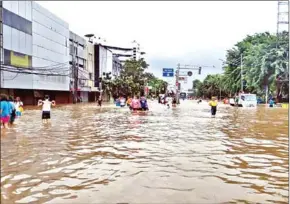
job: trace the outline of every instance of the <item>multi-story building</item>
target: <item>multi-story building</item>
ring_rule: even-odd
[[[113,55],[113,61],[112,76],[114,77],[116,77],[120,76],[121,71],[122,67],[122,66],[121,62],[117,56]]]
[[[2,1],[3,5],[2,14],[3,19],[1,27],[3,28],[3,65],[3,69],[8,71],[1,71],[1,88],[5,88],[7,92],[12,93],[12,89],[33,89],[33,76],[30,74],[25,74],[20,72],[23,70],[19,70],[19,73],[15,73],[16,70],[10,72],[10,68],[12,71],[12,67],[18,67],[24,70],[32,68],[32,52],[33,54],[32,45],[32,1]]]
[[[89,76],[88,85],[90,87],[89,96],[89,102],[93,102],[97,100],[98,92],[98,87],[95,87],[94,79],[95,71],[95,61],[94,46],[91,42],[87,41],[86,44],[85,54],[87,61],[86,65]]]
[[[74,68],[78,70],[72,72],[72,75],[71,84],[74,84],[73,81],[78,78],[78,89],[77,91],[78,95],[83,102],[88,102],[88,94],[91,90],[89,86],[89,78],[90,78],[87,65],[86,44],[87,46],[86,40],[78,35],[70,31],[70,39],[69,37],[70,45],[70,65],[73,65],[74,62]],[[71,90],[75,89],[71,86]]]
[[[65,103],[69,102],[69,88],[70,80],[69,51],[68,47],[69,37],[69,25],[65,22],[35,2],[31,1],[3,1],[3,56],[3,67],[1,71],[1,91],[12,95],[21,97],[25,104],[35,104],[39,98],[42,98],[46,94],[50,95],[51,99],[55,99],[60,103]]]
[[[36,104],[38,99],[43,98],[46,94],[59,103],[69,103],[73,101],[73,91],[77,91],[79,98],[83,101],[95,101],[99,94],[100,78],[104,77],[103,73],[109,73],[112,78],[119,76],[121,69],[121,63],[117,56],[113,55],[111,47],[89,43],[83,38],[74,33],[69,30],[69,24],[59,18],[49,11],[33,1],[0,1],[0,58],[1,64],[0,77],[1,93],[4,93],[15,96],[20,96],[22,100],[26,105],[31,104]],[[77,90],[75,90],[74,81],[77,80]]]

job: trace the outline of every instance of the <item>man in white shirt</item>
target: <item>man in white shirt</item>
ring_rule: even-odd
[[[49,101],[49,97],[47,94],[44,101],[40,100],[38,102],[38,106],[41,106],[42,104],[42,119],[43,123],[45,123],[49,122],[50,118],[51,118],[50,114],[51,110],[51,106],[55,106],[55,101],[53,100],[54,101]]]

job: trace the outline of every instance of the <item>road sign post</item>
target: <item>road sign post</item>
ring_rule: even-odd
[[[163,77],[174,77],[174,69],[172,68],[163,68]]]

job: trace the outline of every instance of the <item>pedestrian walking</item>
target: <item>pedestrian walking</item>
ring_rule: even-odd
[[[50,122],[51,116],[51,106],[55,106],[56,104],[54,100],[50,101],[48,95],[46,95],[44,99],[44,101],[40,100],[38,102],[38,106],[41,106],[42,104],[42,121],[43,123],[47,123]]]

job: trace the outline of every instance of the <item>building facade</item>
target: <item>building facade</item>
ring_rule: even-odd
[[[37,68],[39,67],[61,76],[33,75],[33,89],[40,90],[69,91],[70,75],[71,69],[69,65],[69,24],[59,18],[35,2],[33,2],[32,5],[32,40],[33,52],[32,65]]]
[[[89,74],[87,65],[86,44],[87,44],[85,39],[76,34],[71,31],[70,32],[69,44],[70,48],[70,65],[73,66],[73,62],[76,70],[72,72],[71,82],[73,82],[70,84],[74,84],[74,81],[77,80],[78,85],[78,89],[77,91],[78,95],[83,102],[88,102],[88,93],[90,92],[89,81]],[[71,86],[71,90],[74,90],[75,87]]]
[[[95,59],[94,46],[91,42],[87,41],[86,44],[85,55],[87,60],[86,67],[87,65],[87,69],[89,76],[88,85],[90,88],[90,90],[88,94],[88,98],[89,102],[93,102],[97,101],[98,91],[98,87],[95,87],[94,79],[95,71],[94,72],[95,66]]]
[[[43,98],[45,94],[50,95],[51,99],[55,99],[60,103],[65,103],[69,102],[70,69],[69,64],[69,25],[65,22],[35,2],[33,1],[2,1],[3,5],[2,13],[3,19],[2,28],[3,26],[3,48],[2,52],[3,60],[3,68],[1,71],[1,91],[8,94],[21,97],[25,104],[36,104],[39,98]]]
[[[21,69],[28,69],[32,67],[32,3],[31,1],[2,1],[3,6],[2,13],[3,25],[2,23],[3,33],[3,48],[2,53],[3,65],[3,69],[8,71],[2,71],[1,76],[1,88],[12,89],[23,87],[21,88],[26,89],[33,89],[33,77],[31,74],[27,74],[21,73]],[[9,70],[13,67],[19,67],[20,70],[19,73],[15,73],[16,70]]]
[[[122,65],[120,59],[116,56],[113,55],[113,65],[112,72],[112,76],[115,78],[119,76],[120,76],[121,71],[122,67]]]
[[[20,96],[25,105],[36,105],[37,101],[47,95],[58,103],[71,103],[73,100],[73,91],[77,92],[79,97],[83,102],[92,101],[96,101],[99,94],[100,82],[100,78],[104,77],[103,73],[109,73],[112,78],[119,76],[121,69],[121,62],[108,47],[88,42],[83,38],[69,30],[69,24],[35,2],[33,1],[0,1],[1,22],[0,31],[0,56],[1,66],[0,77],[1,93],[5,93],[13,96]],[[77,80],[77,90],[75,90],[74,81]]]

